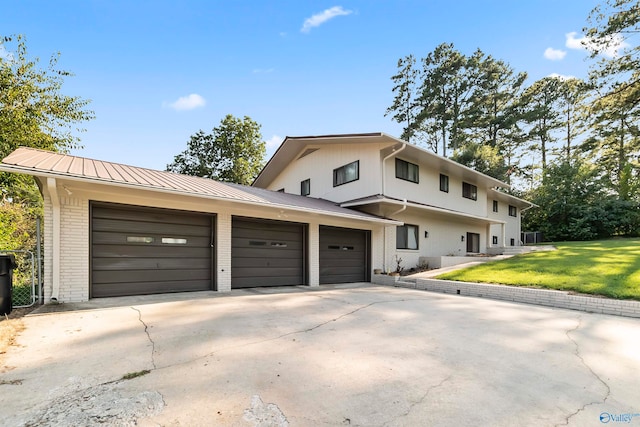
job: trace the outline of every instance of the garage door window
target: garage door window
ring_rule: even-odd
[[[418,250],[418,226],[414,225],[409,225],[405,224],[405,225],[397,227],[396,236],[397,249],[405,249]]]
[[[163,244],[175,244],[186,245],[187,243],[187,239],[183,238],[167,238],[163,237],[161,241],[162,241]]]
[[[154,238],[153,237],[133,236],[127,236],[127,243],[144,243],[149,244],[154,242]]]

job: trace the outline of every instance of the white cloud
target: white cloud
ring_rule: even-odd
[[[349,15],[354,12],[350,10],[346,10],[341,6],[335,6],[316,14],[305,20],[302,27],[300,31],[304,33],[308,33],[312,28],[317,27],[321,25],[331,19],[338,16],[344,16]]]
[[[272,137],[265,141],[266,143],[266,148],[268,152],[276,151],[274,150],[279,147],[283,140],[283,138],[277,135],[273,135]]]
[[[181,111],[190,110],[206,106],[206,100],[201,96],[197,94],[190,94],[190,95],[178,98],[177,100],[171,103],[163,103],[163,106],[171,108],[177,111]]]
[[[577,32],[571,32],[566,34],[566,47],[573,49],[587,50],[592,52],[599,46],[586,36],[577,37]],[[623,49],[630,46],[619,33],[610,36],[607,45],[602,51],[602,55],[612,58],[618,56],[619,52]]]
[[[544,51],[544,56],[546,59],[553,60],[561,60],[566,56],[567,52],[559,49],[554,49],[550,47]]]
[[[552,73],[547,76],[548,77],[561,79],[559,80],[567,80],[576,79],[576,77],[571,75],[564,75],[556,73]]]
[[[270,73],[271,73],[275,71],[275,69],[273,68],[264,69],[258,68],[259,69],[254,69],[251,71],[255,74]]]

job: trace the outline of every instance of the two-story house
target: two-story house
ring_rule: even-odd
[[[498,190],[510,188],[508,184],[425,150],[383,133],[367,133],[286,138],[252,185],[257,187],[332,201],[344,207],[358,210],[405,223],[396,227],[387,227],[383,237],[383,268],[390,269],[396,267],[396,257],[401,258],[403,267],[410,268],[426,262],[431,266],[439,266],[441,257],[449,255],[460,256],[485,253],[501,253],[506,247],[520,245],[520,223],[522,211],[533,207],[531,203]]]
[[[251,187],[29,148],[19,148],[0,162],[0,171],[34,175],[44,198],[44,273],[41,294],[45,301],[74,302],[100,297],[208,290],[223,292],[238,288],[295,285],[318,286],[322,284],[371,281],[374,269],[394,269],[396,257],[402,258],[402,265],[409,269],[424,261],[436,268],[445,256],[495,252],[519,243],[521,212],[533,205],[495,189],[506,184],[380,132],[371,134],[286,138]]]

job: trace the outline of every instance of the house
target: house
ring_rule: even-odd
[[[400,225],[398,221],[339,206],[334,202],[205,179],[27,148],[19,148],[0,162],[0,170],[31,175],[36,178],[44,198],[44,302],[80,302],[92,298],[157,293],[210,290],[222,292],[245,287],[294,285],[370,281],[373,265],[381,265],[382,256],[380,242],[386,227]]]
[[[1,171],[33,175],[44,197],[44,263],[43,296],[45,301],[78,302],[101,297],[207,290],[224,292],[237,288],[292,285],[318,286],[322,284],[370,281],[374,269],[393,269],[396,254],[407,268],[425,261],[436,267],[443,255],[500,252],[507,246],[520,245],[520,214],[532,204],[497,190],[508,185],[383,133],[367,134],[287,138],[250,187],[29,148],[19,148],[0,162]]]
[[[383,133],[287,137],[254,182],[252,186],[332,201],[344,207],[399,221],[401,225],[386,228],[381,243],[384,247],[381,268],[392,269],[396,267],[396,259],[402,259],[402,267],[409,268],[426,263],[433,267],[439,267],[446,261],[445,256],[465,256],[469,254],[494,254],[503,252],[506,248],[520,245],[520,224],[522,212],[532,207],[531,203],[499,190],[509,188],[508,184]]]

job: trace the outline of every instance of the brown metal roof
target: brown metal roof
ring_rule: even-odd
[[[44,177],[55,177],[114,185],[135,187],[158,191],[172,192],[206,198],[226,200],[330,215],[377,222],[386,222],[395,224],[396,222],[342,207],[329,201],[235,184],[224,183],[209,179],[125,165],[36,149],[21,147],[2,160],[0,170]]]

